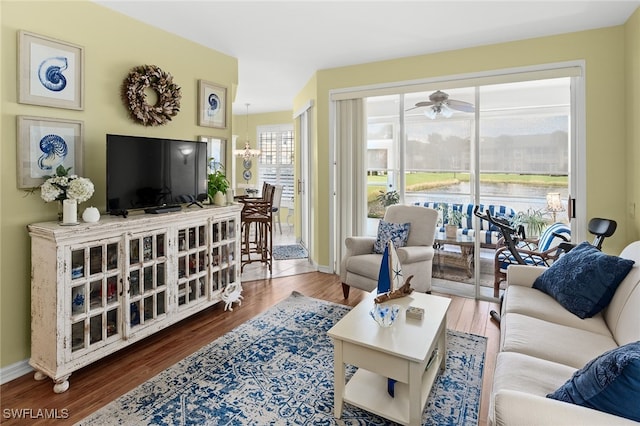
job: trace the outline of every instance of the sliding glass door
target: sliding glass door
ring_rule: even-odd
[[[546,225],[553,221],[569,222],[566,211],[548,211],[547,194],[558,194],[565,209],[569,192],[570,164],[571,79],[567,77],[523,82],[467,87],[441,88],[453,105],[462,109],[436,113],[429,99],[434,90],[366,98],[367,138],[366,166],[367,180],[367,233],[375,236],[378,222],[386,205],[395,202],[423,205],[440,209],[433,275],[435,288],[466,295],[491,297],[493,293],[493,265],[498,235],[473,216],[473,207],[479,205],[500,214],[539,214]],[[462,213],[457,229],[448,235],[444,226],[458,216],[456,209]]]

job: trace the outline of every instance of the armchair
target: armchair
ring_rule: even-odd
[[[568,225],[559,222],[553,224],[544,230],[539,239],[534,241],[522,240],[515,249],[517,253],[525,264],[536,266],[550,266],[564,251],[561,244],[570,241],[571,231]],[[514,264],[522,264],[512,252],[509,246],[504,246],[504,242],[501,240],[502,246],[496,250],[494,261],[494,297],[498,297],[500,284],[501,282],[506,280],[506,275],[508,266]]]
[[[438,212],[434,209],[411,205],[393,205],[388,207],[383,220],[394,223],[410,223],[407,245],[396,249],[405,277],[414,276],[411,282],[413,288],[421,292],[431,292],[432,263],[434,252],[433,248]],[[354,287],[367,291],[371,291],[377,287],[378,275],[383,254],[374,253],[374,244],[377,237],[353,236],[345,239],[346,252],[341,262],[340,273],[344,298],[348,298],[350,287]]]

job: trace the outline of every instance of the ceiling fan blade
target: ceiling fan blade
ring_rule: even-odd
[[[413,110],[419,108],[433,105],[433,102],[429,101],[422,101],[417,103],[416,102],[415,106],[407,109],[405,109],[405,112]]]
[[[467,112],[474,112],[475,108],[473,104],[467,102],[456,100],[449,99],[447,102],[450,108],[460,111]]]

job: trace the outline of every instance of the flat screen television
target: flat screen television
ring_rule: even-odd
[[[206,198],[207,188],[207,142],[106,134],[106,165],[107,177],[106,181],[107,211],[112,212],[126,210],[147,209],[170,205],[189,203]]]

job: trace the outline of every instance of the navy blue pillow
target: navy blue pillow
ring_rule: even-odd
[[[590,362],[581,369],[574,373],[572,377],[556,391],[546,396],[550,398],[583,406],[640,422],[640,340],[606,352]]]
[[[591,317],[599,312],[609,304],[618,286],[632,268],[635,261],[605,254],[587,242],[583,242],[561,257],[556,261],[535,280],[533,287],[548,294],[561,304],[566,309],[583,319]]]

